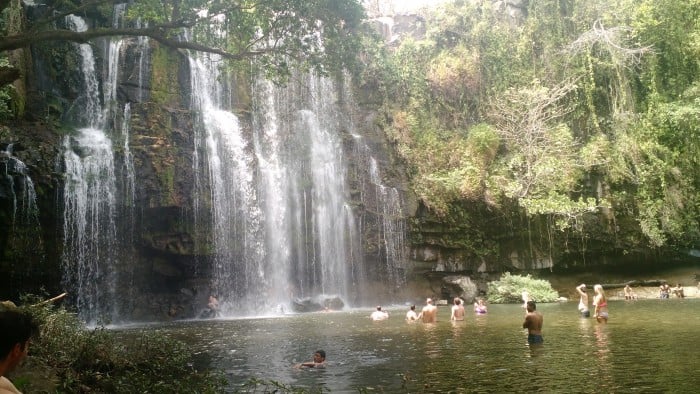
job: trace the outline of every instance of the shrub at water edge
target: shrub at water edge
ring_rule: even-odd
[[[525,276],[517,275],[511,275],[508,271],[499,280],[488,283],[487,297],[488,303],[522,303],[522,295],[523,291],[527,291],[531,300],[533,300],[539,303],[554,302],[558,300],[559,296],[547,280],[533,279],[529,274]]]

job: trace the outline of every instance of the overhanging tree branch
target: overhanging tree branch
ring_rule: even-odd
[[[196,51],[217,54],[227,59],[236,60],[259,55],[270,52],[270,49],[250,50],[245,52],[231,53],[225,50],[208,46],[194,42],[180,41],[167,37],[164,28],[169,29],[180,27],[189,27],[182,23],[164,26],[162,25],[157,28],[120,28],[98,29],[89,30],[84,32],[78,32],[67,30],[60,30],[44,31],[29,35],[19,35],[7,37],[0,41],[0,52],[13,50],[23,48],[39,42],[52,41],[70,41],[80,43],[86,43],[95,38],[117,36],[144,36],[149,37],[169,47],[180,49],[188,49]]]
[[[49,5],[45,11],[22,26],[25,30],[0,38],[0,53],[26,48],[44,42],[61,41],[87,43],[97,38],[114,37],[147,37],[167,47],[216,54],[227,60],[260,59],[260,63],[274,74],[286,75],[293,63],[310,65],[317,69],[345,67],[356,59],[347,52],[356,48],[356,35],[364,14],[359,0],[344,0],[340,9],[336,3],[323,0],[137,0],[130,2],[124,20],[130,25],[114,27],[109,25],[109,9],[103,9],[105,5],[122,2],[122,0],[87,0],[81,4],[63,3]],[[60,20],[71,14],[81,15],[90,19],[90,29],[78,32],[62,28],[54,29],[63,25]],[[187,39],[180,38],[183,31],[190,31]],[[323,30],[323,40],[314,38]],[[0,0],[0,4],[8,4],[8,0]],[[2,80],[0,86],[12,81]],[[323,51],[328,46],[334,51]]]

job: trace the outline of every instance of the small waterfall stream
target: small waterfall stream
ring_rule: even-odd
[[[10,250],[23,256],[32,256],[28,263],[23,261],[22,268],[27,272],[31,272],[35,268],[31,262],[44,260],[45,253],[41,235],[42,231],[39,219],[39,212],[35,187],[28,168],[26,164],[14,155],[14,143],[9,143],[4,150],[0,150],[0,208],[10,212],[10,217],[5,219],[0,239],[10,246]],[[29,279],[16,272],[9,279],[16,285]]]
[[[26,164],[13,155],[14,149],[14,144],[8,144],[5,150],[0,152],[0,162],[4,170],[0,174],[0,182],[6,184],[0,189],[10,195],[2,197],[10,199],[12,206],[12,226],[39,226],[37,199],[33,181],[29,175],[29,171]]]
[[[99,87],[92,47],[88,44],[77,45],[82,61],[80,71],[83,77],[84,107],[78,118],[86,127],[77,130],[77,134],[64,139],[64,155],[65,175],[63,208],[64,212],[64,244],[62,260],[64,267],[64,284],[75,301],[82,319],[89,323],[110,322],[119,316],[117,305],[114,301],[116,297],[116,288],[118,252],[118,243],[116,217],[117,195],[114,154],[111,140],[105,133],[105,121],[115,112],[109,109],[114,108],[120,41],[110,42],[108,57],[108,74],[105,84],[104,94],[105,106],[100,102]],[[87,26],[83,19],[74,15],[68,15],[65,23],[74,31],[86,31]]]

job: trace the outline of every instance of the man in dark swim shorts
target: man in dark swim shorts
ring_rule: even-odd
[[[542,314],[536,311],[536,306],[535,302],[530,300],[526,305],[527,310],[525,319],[522,327],[528,329],[528,343],[532,345],[535,344],[542,344],[543,342],[542,330],[543,322],[543,318]]]
[[[527,339],[529,344],[541,344],[543,343],[543,339],[542,335],[530,334],[528,334],[528,339]]]

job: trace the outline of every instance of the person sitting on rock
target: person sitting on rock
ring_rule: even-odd
[[[677,283],[676,287],[675,287],[671,289],[673,294],[679,298],[684,298],[684,291],[683,286],[679,283]]]

